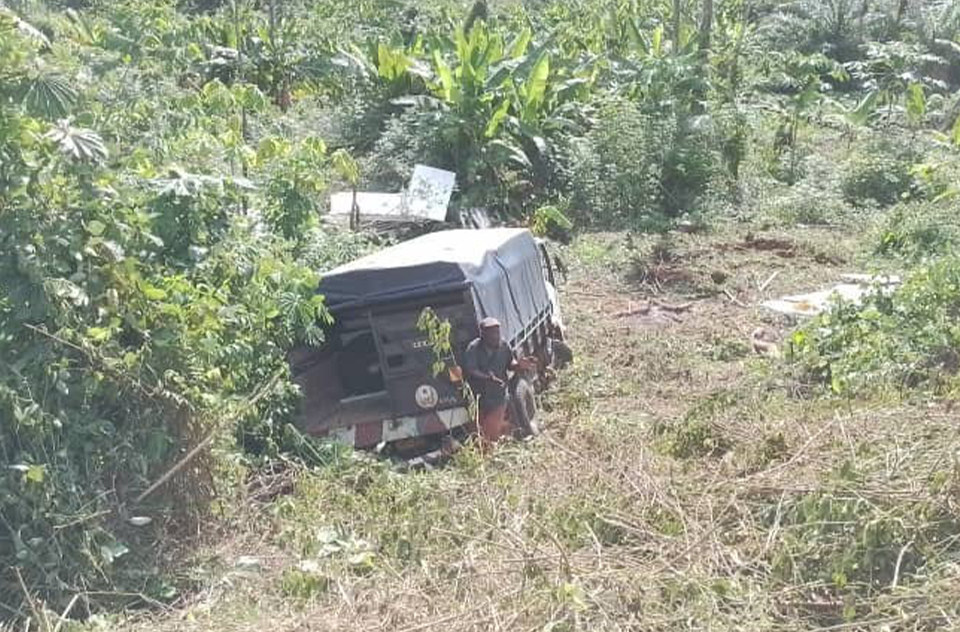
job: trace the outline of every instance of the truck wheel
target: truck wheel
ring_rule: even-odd
[[[511,399],[511,420],[522,436],[530,436],[539,434],[539,427],[536,421],[537,407],[535,391],[533,386],[528,380],[521,378],[517,382],[514,388]]]
[[[574,357],[572,349],[563,341],[555,339],[552,341],[553,351],[553,359],[554,365],[558,370],[563,368],[571,362],[572,362]]]

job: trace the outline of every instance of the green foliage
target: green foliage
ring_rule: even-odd
[[[855,393],[893,387],[901,391],[912,388],[953,392],[956,386],[956,374],[960,365],[960,333],[955,324],[957,306],[960,302],[960,260],[951,254],[916,268],[894,294],[877,292],[867,297],[860,306],[841,302],[793,334],[789,346],[790,356],[814,378],[828,385],[837,393]]]
[[[943,546],[957,526],[955,519],[936,498],[921,498],[903,503],[861,492],[864,486],[863,475],[847,462],[833,470],[833,480],[825,490],[803,494],[778,507],[768,518],[784,528],[787,536],[772,558],[774,572],[780,579],[799,585],[814,582],[835,595],[868,597],[893,585],[902,585],[921,578],[924,567],[931,560],[943,554]],[[849,602],[844,617],[853,620],[855,612]]]
[[[545,236],[553,230],[564,232],[570,231],[573,227],[573,224],[560,208],[554,205],[548,205],[538,208],[532,215],[530,224],[532,232],[536,235],[541,236]]]
[[[777,3],[777,9],[766,18],[767,36],[771,43],[776,42],[807,53],[824,51],[842,62],[857,58],[861,35],[856,30],[858,5],[852,0],[826,0],[822,2],[811,0],[801,0],[791,2]]]
[[[394,106],[404,107],[406,111],[384,122],[384,115],[390,115],[373,99],[367,107],[375,111],[374,115],[359,117],[364,125],[382,128],[373,151],[374,173],[381,172],[391,180],[402,180],[412,161],[424,161],[456,171],[469,204],[492,205],[518,213],[533,199],[531,188],[552,186],[558,167],[558,148],[565,134],[582,126],[584,112],[581,103],[593,82],[592,68],[558,48],[551,38],[541,39],[527,26],[514,25],[513,32],[481,20],[468,31],[440,32],[403,50],[404,62],[396,68],[396,77],[378,90]],[[394,85],[404,86],[408,92],[398,98]]]
[[[791,187],[785,187],[781,194],[771,198],[765,214],[788,226],[799,225],[826,225],[840,222],[851,216],[851,210],[836,190],[822,187],[823,182],[816,182],[812,176],[808,176]]]
[[[209,514],[215,477],[237,460],[215,458],[254,433],[281,447],[294,444],[282,435],[297,407],[298,391],[287,378],[287,350],[297,342],[319,343],[327,314],[316,291],[317,273],[298,261],[321,265],[364,248],[356,237],[337,245],[335,237],[317,235],[316,212],[325,183],[326,159],[322,142],[308,138],[294,145],[266,137],[255,152],[247,146],[244,118],[264,107],[250,84],[210,82],[196,94],[158,82],[182,113],[161,110],[155,95],[128,103],[97,100],[86,85],[36,78],[35,69],[51,61],[33,39],[18,37],[4,12],[0,17],[0,63],[4,86],[31,86],[0,95],[0,356],[0,461],[7,465],[0,478],[0,596],[15,613],[28,595],[61,612],[74,595],[86,594],[89,611],[138,599],[169,600],[176,592],[157,567],[156,542],[165,527]],[[182,23],[163,6],[140,14],[124,3],[109,19],[134,21],[146,34],[142,42],[122,44],[100,39],[100,21],[74,20],[88,46],[121,47],[130,75],[151,74],[155,61],[140,48],[173,46]],[[141,504],[133,500],[202,437],[212,433],[216,445]],[[166,112],[159,128],[152,113]],[[69,107],[75,118],[57,120]],[[198,123],[223,134],[200,132]],[[117,81],[107,69],[104,81]],[[160,28],[166,36],[149,39]]]
[[[771,101],[770,105],[775,113],[776,126],[767,166],[771,176],[789,184],[795,184],[803,175],[801,168],[805,150],[801,145],[801,134],[816,114],[824,100],[824,93],[829,90],[828,79],[841,80],[847,75],[835,61],[823,55],[805,55],[792,51],[771,53],[763,63],[768,65],[769,89],[781,94]]]
[[[452,380],[455,374],[459,372],[460,386],[464,400],[467,404],[471,417],[476,418],[478,402],[468,382],[462,374],[462,369],[457,366],[451,339],[451,325],[449,321],[441,320],[430,307],[425,307],[419,316],[417,325],[418,330],[426,334],[434,359],[431,367],[434,377],[448,372]]]
[[[960,245],[960,219],[957,202],[948,200],[937,203],[923,202],[904,203],[894,207],[882,222],[878,232],[875,252],[885,256],[902,258],[910,262],[919,262],[926,259],[949,254]]]
[[[901,41],[871,42],[864,46],[864,59],[846,65],[852,76],[877,93],[880,105],[887,106],[888,115],[902,102],[902,110],[909,125],[916,126],[923,122],[927,110],[925,88],[937,91],[943,90],[943,84],[928,75],[926,71],[947,64],[946,60],[935,54],[921,44]]]
[[[257,151],[257,162],[264,163],[267,174],[267,199],[266,219],[274,230],[290,239],[299,239],[304,232],[317,227],[323,202],[322,195],[327,192],[329,163],[336,165],[335,156],[328,157],[325,143],[318,138],[306,138],[295,144],[281,139],[267,137],[261,141]]]
[[[431,308],[427,307],[423,310],[418,319],[417,329],[427,334],[429,343],[433,351],[435,359],[432,369],[434,377],[447,371],[454,359],[452,346],[450,341],[451,331],[451,324],[447,321],[441,321]]]
[[[281,581],[281,591],[286,596],[298,600],[309,600],[327,592],[331,583],[331,579],[320,572],[319,568],[315,563],[303,562],[298,568],[286,569],[283,574]]]
[[[344,461],[341,466],[321,470],[297,487],[297,503],[286,503],[279,509],[287,527],[280,537],[283,544],[305,559],[319,561],[321,565],[361,574],[368,572],[380,558],[395,568],[418,564],[429,544],[436,542],[436,517],[449,510],[452,498],[440,490],[437,479],[424,476],[400,476],[385,463],[375,462],[358,458],[351,461]],[[324,527],[332,517],[337,520],[336,527]]]
[[[706,134],[694,129],[680,130],[673,119],[644,114],[638,106],[617,98],[601,107],[594,126],[585,139],[574,144],[569,156],[571,207],[583,223],[588,224],[595,220],[629,222],[660,215],[675,216],[695,209],[698,198],[704,191],[713,173],[714,156],[706,142]]]
[[[654,429],[661,451],[675,458],[684,459],[722,455],[733,446],[716,422],[716,417],[737,403],[737,397],[731,393],[720,392],[700,402],[681,419],[670,422],[658,422]]]
[[[846,166],[841,184],[841,189],[846,201],[855,206],[865,206],[876,205],[882,207],[889,206],[910,196],[915,191],[916,186],[912,172],[914,161],[909,153],[899,152],[883,144],[877,144],[866,148],[858,153]]]
[[[770,3],[717,2],[713,33],[698,33],[696,2],[521,2],[459,29],[464,8],[455,2],[404,3],[154,2],[115,2],[18,2],[0,10],[0,460],[0,593],[18,617],[24,596],[16,572],[33,594],[58,611],[81,592],[91,612],[118,605],[117,593],[169,600],[176,590],[156,564],[165,521],[138,519],[170,515],[174,523],[209,512],[213,484],[227,497],[246,465],[286,455],[344,474],[342,453],[305,438],[290,427],[300,396],[286,374],[286,353],[293,344],[321,342],[328,316],[315,290],[318,272],[365,253],[378,244],[324,228],[320,218],[329,184],[403,186],[417,161],[457,171],[460,204],[482,206],[528,222],[537,233],[613,224],[664,226],[715,196],[737,213],[741,181],[756,156],[767,156],[766,171],[790,185],[757,206],[786,222],[830,222],[846,210],[839,193],[854,205],[894,205],[905,197],[938,199],[937,205],[902,204],[884,220],[877,250],[913,264],[956,246],[953,173],[960,122],[948,102],[959,81],[953,61],[959,23],[955,8],[928,2],[897,18],[883,6],[850,1]],[[883,378],[911,385],[949,386],[955,369],[955,261],[928,263],[895,297],[873,297],[863,308],[841,307],[795,339],[796,358],[840,391]],[[429,508],[444,508],[443,491],[426,481],[403,485],[378,465],[347,470],[353,487],[313,491],[315,498],[358,513],[336,538],[357,544],[376,530],[364,521],[392,521],[376,553],[414,562],[431,536]],[[679,458],[717,454],[728,448],[715,410],[695,409],[683,420],[660,428],[661,447]],[[550,526],[580,545],[588,532],[610,543],[624,535],[600,520],[600,505],[584,498],[550,515]],[[942,121],[941,153],[922,156],[861,146],[857,135],[903,125],[919,144],[928,125]],[[854,156],[839,183],[817,161],[812,138],[820,121],[839,127]],[[141,504],[134,499],[190,447],[212,432],[214,448]],[[306,565],[284,576],[284,593],[308,600],[327,591],[327,570]],[[355,573],[369,573],[380,560],[359,547],[335,558]],[[449,360],[448,330],[425,320],[433,345]],[[578,602],[578,587],[568,581],[557,601]],[[650,256],[658,262],[672,253],[664,240]],[[715,353],[735,357],[743,349],[720,347]],[[754,143],[767,124],[773,140]]]

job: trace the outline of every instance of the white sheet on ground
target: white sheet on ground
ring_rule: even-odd
[[[840,276],[845,282],[823,289],[807,293],[783,297],[763,302],[762,306],[777,312],[794,316],[811,316],[819,314],[828,308],[834,296],[846,301],[859,303],[863,296],[875,290],[882,292],[892,292],[901,282],[898,276],[874,276],[862,274],[845,274]]]

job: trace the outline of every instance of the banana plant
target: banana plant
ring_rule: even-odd
[[[709,89],[707,77],[703,71],[695,39],[687,37],[679,42],[667,42],[664,25],[660,24],[648,31],[641,30],[632,20],[628,20],[629,46],[625,46],[621,55],[613,57],[611,61],[611,79],[616,91],[639,103],[643,109],[651,113],[660,114],[669,111],[678,112],[689,111],[697,99]]]
[[[449,39],[438,38],[430,43],[431,73],[426,82],[429,93],[401,98],[396,102],[414,107],[436,120],[435,126],[446,147],[449,163],[469,185],[482,180],[501,185],[508,171],[519,175],[510,179],[515,186],[526,187],[531,183],[543,184],[549,176],[548,164],[552,153],[550,135],[578,126],[578,103],[585,97],[595,76],[591,64],[573,64],[561,54],[553,37],[535,43],[531,28],[521,28],[509,42],[485,23],[476,23],[469,33],[458,31]]]
[[[865,60],[847,63],[847,69],[853,78],[859,81],[867,88],[878,92],[880,103],[885,106],[888,117],[899,111],[905,116],[909,125],[916,127],[926,114],[924,90],[942,91],[948,88],[944,83],[925,74],[923,68],[931,66],[949,66],[948,62],[943,57],[930,53],[921,45],[896,41],[883,43],[873,42],[865,45]]]
[[[926,117],[927,111],[927,106],[926,97],[923,86],[918,83],[911,83],[907,88],[904,95],[906,116],[909,125],[915,132],[923,123]]]
[[[838,80],[844,80],[848,78],[845,70],[831,59],[819,54],[808,56],[793,52],[771,54],[765,62],[770,64],[768,75],[773,76],[774,84],[771,89],[784,93],[769,104],[779,121],[774,140],[773,152],[779,158],[787,153],[788,161],[784,175],[787,182],[793,184],[799,177],[800,155],[798,143],[800,131],[826,99],[824,94],[828,87],[825,82],[826,76]],[[869,100],[864,109],[870,106]]]
[[[331,63],[335,66],[347,72],[348,77],[375,85],[384,91],[387,98],[391,100],[419,91],[424,82],[432,77],[429,64],[425,59],[424,43],[422,37],[417,37],[410,45],[383,40],[376,40],[367,44],[365,50],[355,44],[340,49],[333,57]]]
[[[867,127],[871,121],[876,119],[880,95],[878,91],[872,90],[858,102],[850,106],[836,99],[828,99],[827,104],[829,109],[824,118],[826,122],[837,125],[841,128],[849,146],[853,141],[857,129]]]
[[[532,37],[528,30],[523,31],[509,44],[482,22],[476,24],[468,34],[459,29],[452,40],[438,39],[432,43],[432,75],[427,84],[430,94],[401,98],[396,102],[432,112],[436,119],[438,132],[444,142],[451,165],[469,185],[486,178],[497,180],[497,170],[508,165],[521,169],[529,169],[531,165],[521,146],[506,134],[503,125],[509,115],[520,116],[524,108],[517,109],[517,98],[523,99],[529,116],[542,101],[549,61],[538,63],[527,54]],[[523,97],[513,84],[513,75],[523,69],[525,62],[533,66],[533,81],[523,88]]]

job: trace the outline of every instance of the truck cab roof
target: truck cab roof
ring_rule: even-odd
[[[335,315],[344,311],[378,307],[451,291],[471,290],[479,317],[493,316],[501,320],[506,338],[517,335],[550,303],[542,272],[539,246],[527,229],[495,228],[478,230],[463,229],[434,232],[393,246],[334,269],[323,275],[318,290],[325,296],[326,305]]]

